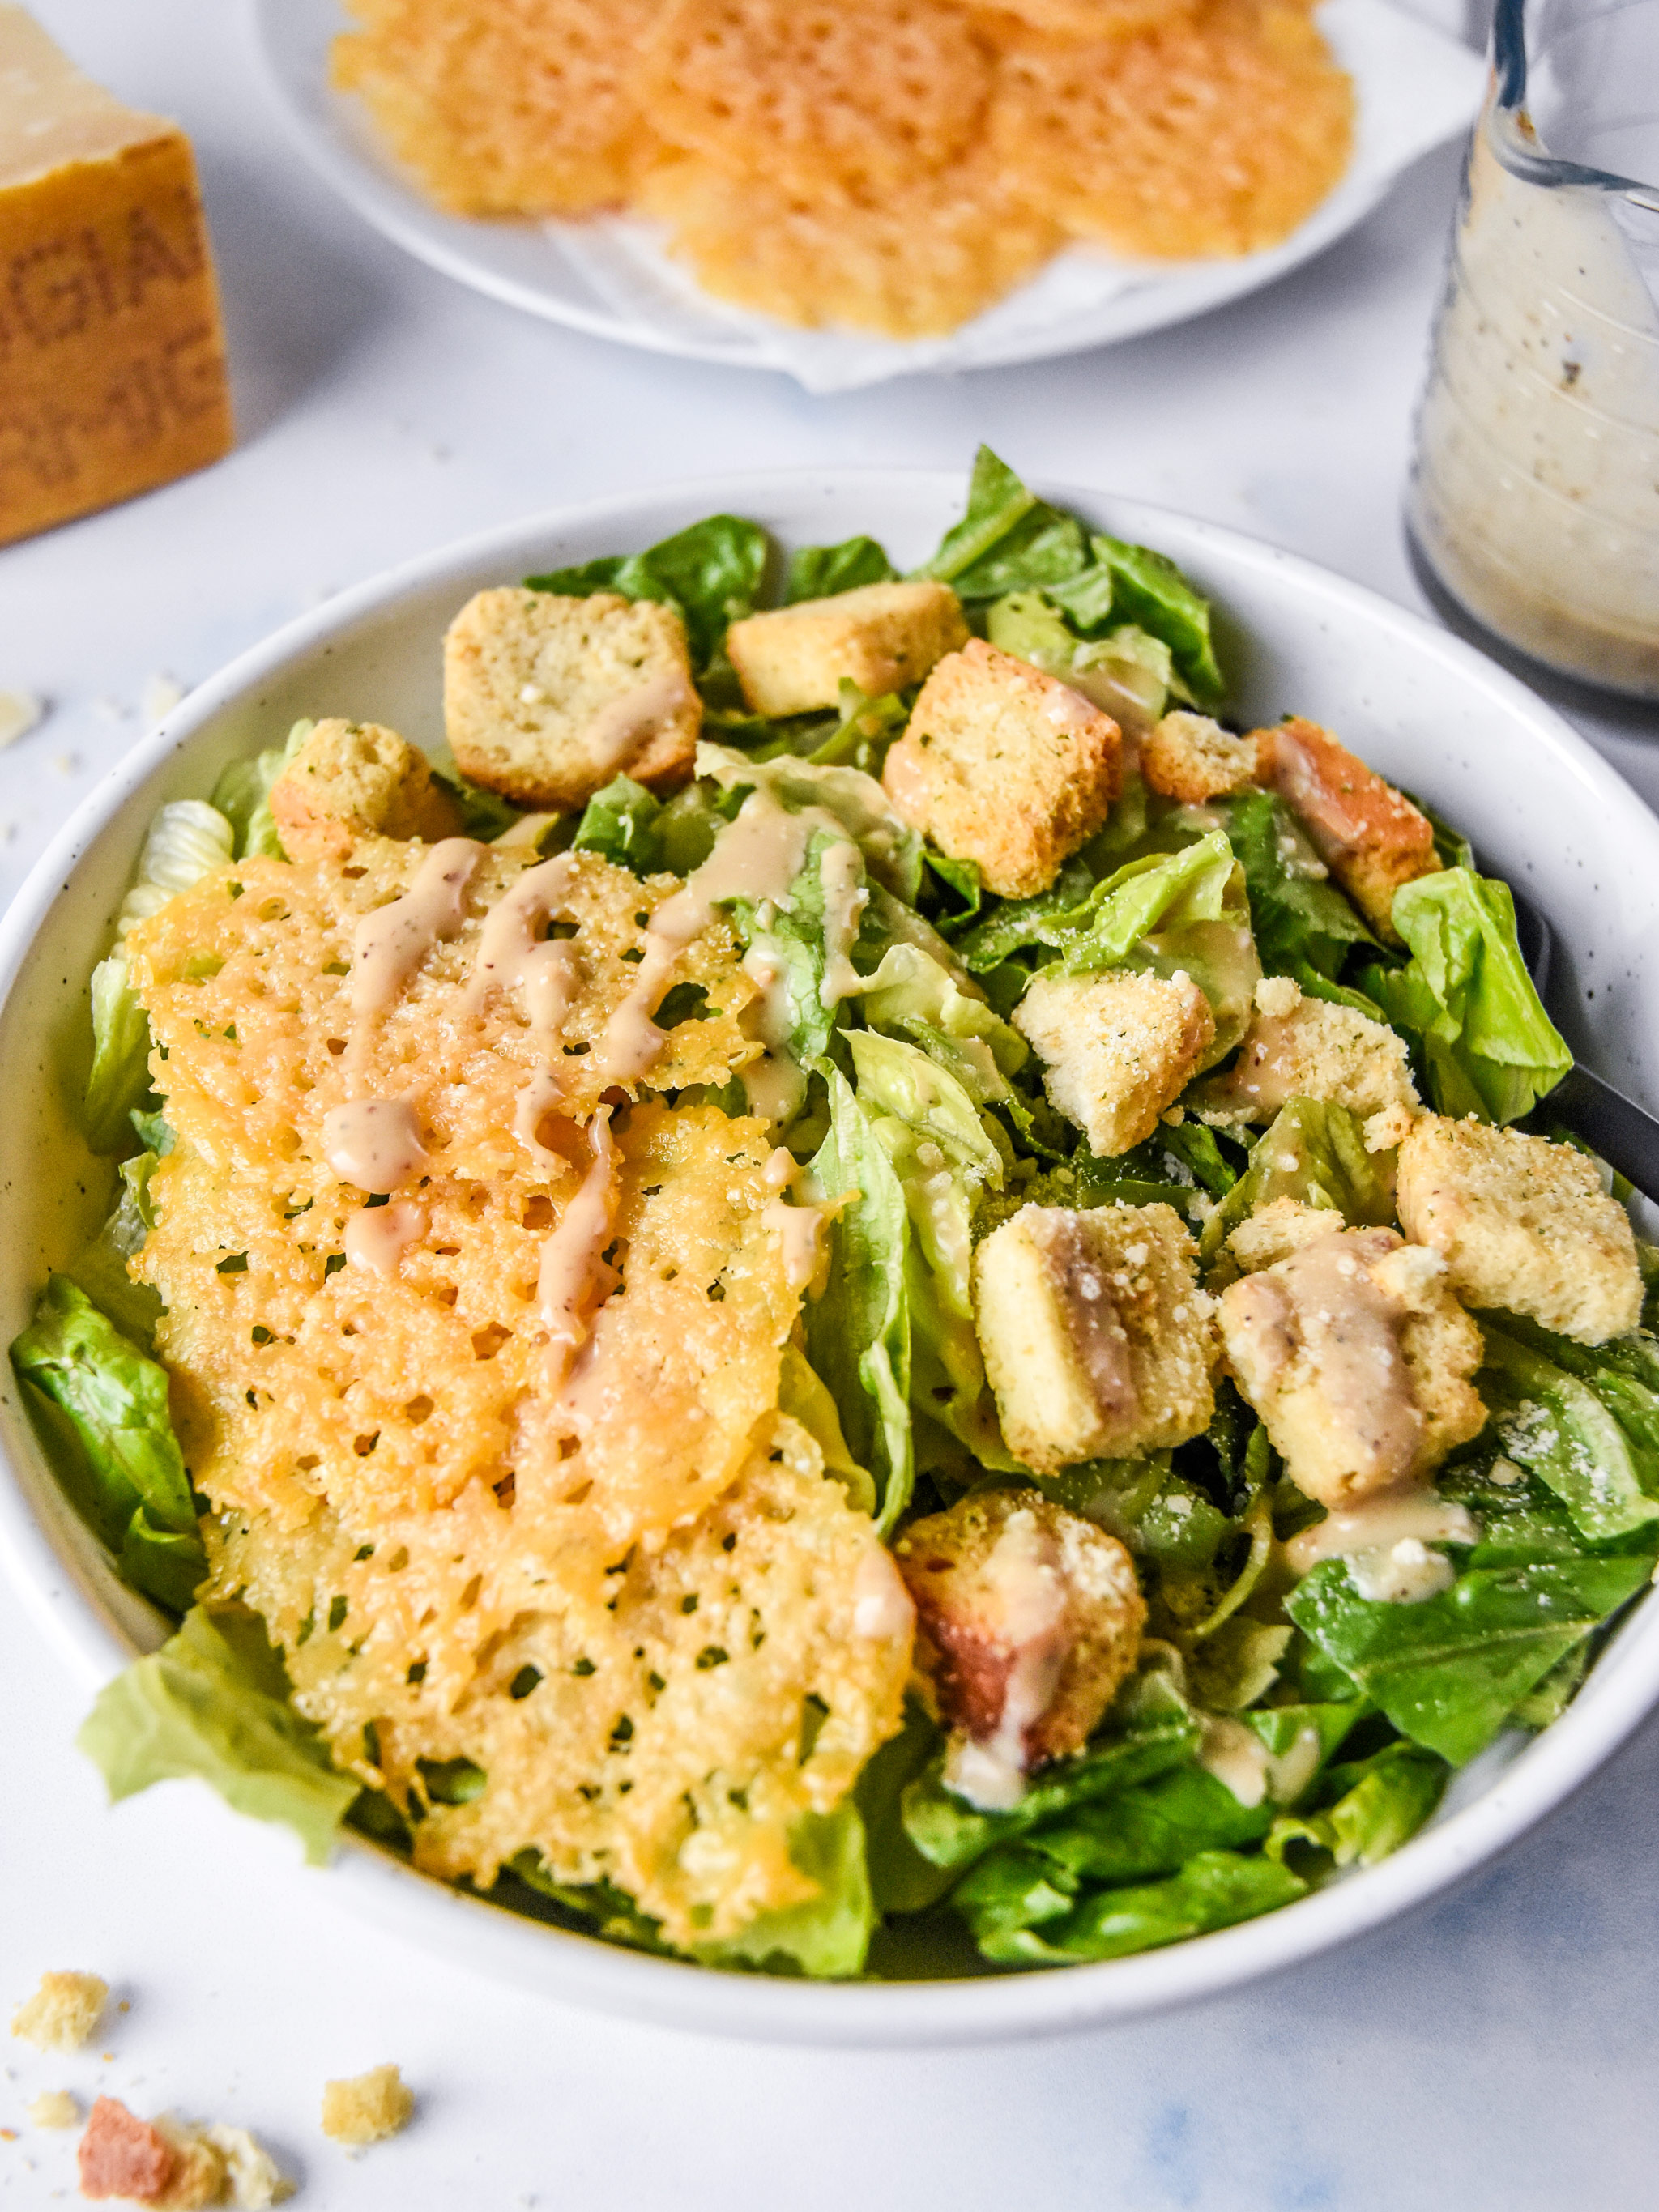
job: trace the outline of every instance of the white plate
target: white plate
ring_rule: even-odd
[[[1312,216],[1278,248],[1236,259],[1136,264],[1093,247],[1073,247],[997,305],[948,337],[902,343],[829,331],[801,331],[708,298],[661,249],[656,228],[632,217],[540,222],[457,219],[430,207],[381,147],[359,101],[333,92],[327,81],[328,47],[347,21],[337,0],[247,0],[264,74],[304,150],[344,200],[396,243],[447,274],[508,303],[577,329],[650,349],[744,367],[785,369],[815,392],[851,389],[909,374],[1018,362],[1099,346],[1187,319],[1266,284],[1340,238],[1366,216],[1413,160],[1470,125],[1485,85],[1485,66],[1471,51],[1380,0],[1326,0],[1317,20],[1358,88],[1359,113],[1355,157],[1346,176]]]
[[[962,509],[963,480],[941,474],[846,471],[721,478],[523,521],[408,564],[289,625],[196,691],[82,805],[0,924],[0,1065],[9,1072],[7,1141],[0,1172],[0,1342],[25,1325],[46,1271],[68,1259],[106,1211],[112,1172],[87,1157],[76,1127],[88,1055],[86,977],[104,949],[153,809],[164,800],[208,793],[226,761],[276,741],[302,713],[382,720],[428,744],[441,736],[440,635],[453,613],[478,587],[651,542],[717,508],[756,517],[788,546],[872,532],[906,565],[921,558]],[[1097,526],[1165,550],[1218,603],[1221,647],[1240,714],[1267,720],[1292,708],[1335,728],[1377,767],[1432,800],[1473,835],[1487,865],[1522,882],[1556,924],[1569,974],[1595,986],[1571,1041],[1581,1054],[1638,1097],[1659,1097],[1659,824],[1630,789],[1551,709],[1466,645],[1359,587],[1230,531],[1139,504],[1064,488],[1053,492]],[[517,1918],[413,1874],[391,1856],[350,1839],[331,1877],[371,1917],[478,1971],[609,2009],[734,2035],[861,2045],[981,2039],[1119,2020],[1230,1987],[1329,1948],[1429,1898],[1500,1850],[1576,1788],[1659,1701],[1659,1606],[1644,1604],[1623,1624],[1563,1719],[1537,1739],[1508,1738],[1457,1778],[1434,1823],[1395,1857],[1262,1919],[1160,1952],[1109,1963],[951,1983],[829,1985],[730,1974],[651,1959]],[[160,1619],[122,1586],[58,1490],[8,1381],[0,1381],[0,1553],[24,1603],[92,1686],[160,1639]]]

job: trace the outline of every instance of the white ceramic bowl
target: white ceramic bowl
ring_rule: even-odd
[[[721,478],[523,521],[402,567],[293,623],[196,691],[91,794],[42,860],[0,927],[0,1053],[12,1118],[0,1181],[0,1341],[24,1326],[46,1272],[68,1257],[106,1212],[112,1175],[80,1142],[76,1109],[88,1060],[87,976],[103,950],[153,810],[165,799],[207,794],[226,761],[278,739],[302,713],[377,719],[424,743],[441,737],[440,637],[452,614],[477,587],[651,542],[718,507],[757,518],[787,546],[873,532],[902,565],[921,557],[961,508],[963,480],[941,474],[852,471]],[[1659,944],[1659,825],[1635,794],[1549,708],[1468,647],[1356,586],[1219,527],[1082,490],[1052,493],[1100,525],[1170,554],[1218,604],[1222,650],[1240,714],[1267,720],[1293,708],[1336,729],[1363,755],[1467,828],[1488,867],[1521,882],[1552,918],[1583,1005],[1574,1048],[1637,1097],[1659,1097],[1653,960]],[[723,1973],[647,1958],[524,1920],[445,1888],[366,1844],[349,1839],[331,1875],[367,1915],[412,1939],[501,1978],[608,2009],[734,2035],[864,2045],[994,2039],[1125,2018],[1222,1990],[1322,1952],[1424,1901],[1493,1856],[1568,1795],[1659,1701],[1659,1607],[1645,1602],[1622,1625],[1566,1716],[1538,1739],[1510,1738],[1458,1777],[1434,1823],[1392,1859],[1262,1919],[1160,1952],[1099,1965],[954,1982],[830,1985]],[[92,1687],[161,1637],[160,1617],[123,1588],[55,1486],[6,1371],[0,1386],[0,1550],[24,1603]]]

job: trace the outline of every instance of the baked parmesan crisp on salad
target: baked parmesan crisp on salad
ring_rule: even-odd
[[[687,1961],[823,1977],[981,1972],[1106,1960],[1244,1921],[1400,1847],[1504,1732],[1548,1725],[1659,1559],[1659,1344],[1643,1324],[1649,1258],[1601,1164],[1551,1127],[1547,1096],[1571,1064],[1518,954],[1512,900],[1453,829],[1310,719],[1239,726],[1200,595],[1159,553],[1091,531],[981,452],[963,518],[908,577],[869,537],[781,556],[756,524],[718,514],[659,544],[478,593],[442,641],[447,750],[432,759],[391,728],[326,714],[159,815],[92,986],[88,1143],[118,1164],[118,1203],[100,1237],[47,1286],[12,1361],[64,1487],[173,1633],[102,1694],[82,1737],[117,1796],[190,1773],[326,1855],[342,1822],[505,1908]]]

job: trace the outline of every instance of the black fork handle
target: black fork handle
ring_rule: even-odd
[[[1541,1119],[1555,1118],[1580,1137],[1649,1199],[1659,1204],[1659,1121],[1583,1066],[1577,1064],[1535,1109]]]

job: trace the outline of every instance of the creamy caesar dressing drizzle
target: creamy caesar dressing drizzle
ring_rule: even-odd
[[[1053,688],[1045,701],[1043,709],[1046,719],[1061,730],[1073,731],[1086,727],[1097,720],[1102,709],[1079,690],[1057,678],[1052,678]]]
[[[1353,1509],[1329,1513],[1326,1520],[1302,1532],[1285,1546],[1285,1559],[1298,1577],[1324,1559],[1342,1557],[1362,1596],[1372,1601],[1418,1602],[1439,1593],[1455,1580],[1455,1569],[1443,1553],[1428,1549],[1430,1543],[1474,1544],[1480,1538],[1480,1525],[1466,1508],[1417,1486],[1406,1486],[1371,1497]]]
[[[1056,1208],[1039,1224],[1045,1270],[1060,1304],[1075,1355],[1085,1372],[1101,1417],[1120,1425],[1133,1420],[1139,1407],[1139,1395],[1127,1336],[1100,1265],[1087,1247],[1077,1215]]]
[[[843,838],[825,846],[818,864],[824,899],[825,970],[819,988],[820,1003],[827,1011],[865,988],[849,957],[869,902],[860,851],[850,839]]]
[[[746,1091],[750,1111],[780,1124],[792,1119],[804,1102],[808,1084],[805,1073],[788,1049],[795,1020],[789,990],[789,968],[784,950],[775,936],[757,935],[744,955],[740,966],[761,994],[742,1016],[745,1033],[758,1038],[764,1048],[763,1056],[738,1071]]]
[[[853,1587],[853,1634],[863,1640],[896,1641],[910,1634],[915,1622],[915,1604],[891,1555],[883,1547],[866,1554],[856,1571]]]
[[[349,1267],[389,1279],[397,1277],[403,1253],[426,1236],[428,1222],[425,1208],[414,1201],[401,1201],[380,1207],[366,1207],[351,1215],[344,1234],[344,1253]]]
[[[1322,1748],[1319,1730],[1310,1724],[1300,1728],[1285,1752],[1268,1759],[1267,1769],[1267,1794],[1279,1804],[1293,1805],[1313,1780],[1322,1762]]]
[[[708,859],[652,915],[635,983],[613,1014],[598,1046],[598,1064],[604,1082],[624,1085],[642,1079],[663,1051],[667,1039],[653,1018],[681,953],[714,919],[720,902],[738,898],[782,906],[802,866],[811,836],[817,830],[843,836],[840,825],[818,808],[791,813],[766,791],[756,790],[745,799],[736,817],[720,832]]]
[[[349,1000],[354,1027],[348,1051],[348,1066],[361,1066],[372,1039],[374,1024],[386,1012],[434,945],[457,936],[465,920],[465,893],[486,849],[473,840],[451,837],[431,848],[404,895],[361,917],[356,927]]]
[[[388,1194],[430,1169],[431,1163],[422,1144],[415,1103],[406,1097],[355,1100],[331,1109],[324,1118],[323,1138],[325,1158],[339,1179],[373,1194]]]
[[[606,702],[589,722],[578,739],[592,769],[605,779],[626,767],[664,724],[695,708],[696,698],[684,673],[677,668],[667,670]]]
[[[601,1255],[610,1238],[617,1200],[609,1106],[599,1108],[587,1130],[593,1158],[584,1181],[542,1246],[537,1294],[538,1312],[549,1336],[546,1360],[549,1389],[556,1395],[566,1381],[574,1356],[589,1337],[591,1311],[611,1286]]]
[[[792,1292],[820,1295],[829,1258],[823,1234],[826,1224],[825,1208],[811,1204],[790,1204],[783,1194],[799,1179],[800,1169],[786,1146],[775,1148],[763,1172],[763,1182],[776,1194],[762,1210],[763,1226],[779,1238],[786,1283]]]
[[[947,1758],[944,1778],[948,1787],[981,1811],[1006,1811],[1018,1804],[1024,1791],[1028,1763],[1027,1735],[1049,1709],[1068,1655],[1066,1594],[1060,1547],[1029,1510],[1011,1513],[986,1563],[986,1582],[998,1607],[998,1639],[1012,1653],[998,1726],[989,1737],[954,1739]]]
[[[563,1091],[552,1056],[562,1041],[562,1026],[580,978],[580,961],[573,940],[544,937],[540,933],[556,919],[569,920],[568,898],[578,866],[571,854],[561,854],[528,869],[487,913],[461,1008],[463,1017],[477,1018],[493,991],[519,995],[533,1041],[545,1058],[520,1090],[514,1114],[514,1132],[539,1167],[555,1168],[560,1158],[542,1144],[538,1133],[543,1118],[562,1097]]]

